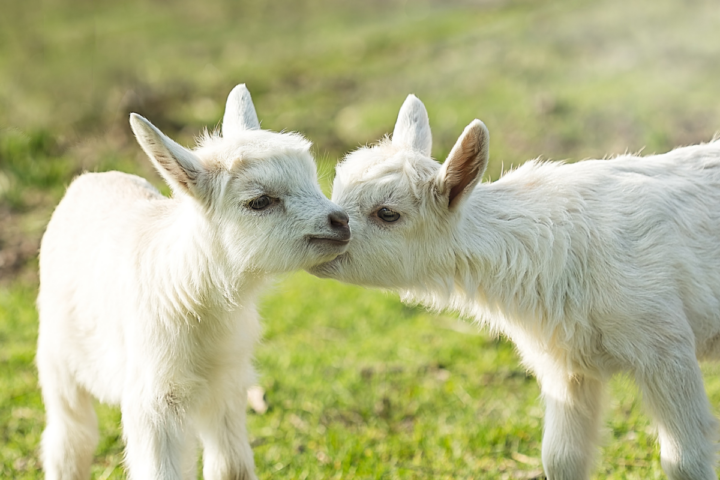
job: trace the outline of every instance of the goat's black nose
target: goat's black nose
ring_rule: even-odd
[[[344,212],[340,210],[333,212],[329,214],[329,219],[331,227],[339,229],[343,229],[348,228],[349,219],[348,215]]]

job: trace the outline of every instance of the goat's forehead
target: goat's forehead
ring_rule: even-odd
[[[363,210],[375,208],[379,205],[389,205],[399,207],[407,207],[417,204],[420,196],[420,191],[411,183],[407,177],[400,172],[395,172],[379,177],[357,181],[350,179],[346,182],[339,179],[334,182],[332,200],[346,208]]]
[[[340,164],[336,167],[336,176],[345,181],[364,181],[369,180],[377,175],[379,169],[386,169],[391,166],[390,161],[397,152],[387,149],[375,147],[369,148],[363,147],[347,155]],[[392,166],[395,166],[397,162],[392,162]]]
[[[332,200],[344,207],[350,208],[352,207],[361,209],[372,208],[380,204],[396,203],[404,199],[412,197],[412,191],[399,177],[395,176],[370,181],[346,183],[336,182],[333,189]]]
[[[363,147],[349,154],[345,158],[338,166],[336,170],[337,177],[347,182],[356,182],[371,181],[393,174],[408,176],[409,178],[426,177],[434,174],[440,165],[430,158],[412,150],[402,150],[394,148],[390,145],[382,144],[371,148]]]
[[[264,158],[246,158],[236,163],[229,171],[230,175],[240,180],[253,181],[263,183],[281,183],[289,185],[304,185],[310,183],[316,183],[316,164],[308,152],[295,152],[291,151],[278,153]]]
[[[428,178],[432,177],[439,168],[439,164],[433,160],[416,152],[404,150],[395,150],[381,147],[363,148],[348,155],[342,163],[336,168],[336,176],[333,193],[345,198],[365,199],[365,201],[377,200],[381,197],[396,196],[416,196],[419,186],[427,182]]]
[[[307,163],[311,143],[299,134],[293,133],[279,133],[262,130],[250,130],[239,132],[227,138],[223,137],[216,133],[207,135],[200,139],[196,153],[208,163],[216,163],[231,171],[243,167],[242,163],[260,161],[286,157],[298,159]]]

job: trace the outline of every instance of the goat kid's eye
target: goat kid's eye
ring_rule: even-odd
[[[268,195],[263,195],[251,201],[248,204],[249,207],[254,210],[264,210],[272,204],[272,200]]]
[[[377,216],[382,220],[386,222],[391,223],[397,221],[400,217],[399,213],[389,209],[389,208],[384,207],[377,211]]]

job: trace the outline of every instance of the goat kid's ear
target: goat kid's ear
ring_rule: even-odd
[[[238,84],[230,93],[227,99],[225,113],[223,118],[222,129],[223,137],[228,137],[245,130],[260,130],[260,125],[250,93],[244,84]]]
[[[428,116],[427,112],[423,103],[414,95],[410,94],[406,99],[399,112],[392,137],[392,144],[398,147],[413,150],[429,157],[431,153],[432,140]]]
[[[130,118],[130,124],[139,144],[152,161],[158,171],[174,192],[181,191],[197,197],[199,192],[198,184],[199,178],[204,171],[201,161],[195,155],[166,136],[156,127],[145,118],[132,112]]]
[[[489,133],[484,123],[476,119],[468,125],[460,136],[437,175],[436,180],[436,185],[440,194],[447,197],[448,207],[452,210],[457,208],[472,190],[481,178],[488,164],[489,150]]]

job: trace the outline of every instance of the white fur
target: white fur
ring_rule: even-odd
[[[598,441],[604,384],[615,372],[628,372],[637,382],[659,430],[662,464],[670,479],[713,480],[716,430],[696,358],[720,357],[720,141],[642,158],[628,155],[609,160],[590,160],[572,164],[531,161],[493,182],[472,186],[481,177],[487,161],[488,132],[477,119],[467,128],[442,167],[424,152],[388,141],[352,152],[337,169],[332,199],[348,212],[354,239],[346,253],[310,271],[318,275],[398,291],[407,300],[416,300],[434,308],[450,308],[483,322],[509,337],[517,346],[526,365],[537,375],[547,407],[542,455],[545,470],[550,480],[588,479]],[[401,214],[400,219],[389,224],[377,216],[383,206]],[[411,95],[402,108],[400,117],[423,106]],[[429,132],[428,125],[414,125],[418,132]],[[393,136],[412,137],[413,133],[395,131]]]
[[[135,480],[195,479],[197,439],[203,446],[205,479],[255,479],[253,457],[245,429],[246,389],[253,383],[252,350],[260,331],[255,299],[271,275],[329,261],[344,250],[349,236],[346,216],[320,192],[308,141],[298,135],[261,131],[247,89],[241,84],[229,96],[222,136],[207,134],[194,152],[179,146],[140,116],[133,114],[130,121],[138,140],[174,192],[172,199],[161,196],[145,179],[117,172],[83,174],[74,181],[55,211],[41,244],[40,268],[38,367],[48,421],[42,442],[42,461],[48,479],[88,479],[98,435],[91,397],[121,406],[128,475]],[[248,203],[264,194],[274,199],[266,210],[253,210]]]

